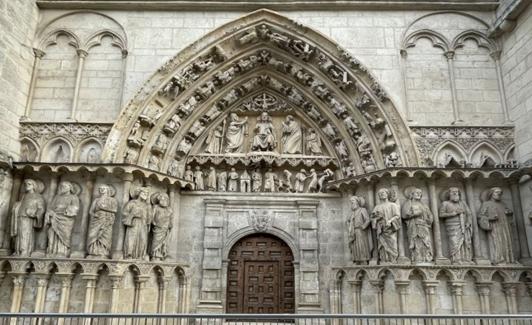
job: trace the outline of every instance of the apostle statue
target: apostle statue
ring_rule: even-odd
[[[219,125],[210,131],[208,136],[206,140],[207,148],[206,146],[205,152],[215,154],[219,154],[221,151],[222,142],[223,138],[223,130],[224,130],[222,125]]]
[[[217,189],[217,179],[216,170],[212,165],[209,169],[209,171],[207,177],[207,190],[212,191],[216,191]]]
[[[466,203],[461,198],[461,193],[459,189],[451,186],[445,194],[445,200],[440,207],[439,216],[440,218],[445,220],[445,225],[448,237],[448,243],[450,254],[451,263],[469,263],[472,259],[472,214],[470,209]]]
[[[377,192],[380,202],[380,203],[376,205],[372,212],[372,227],[376,230],[378,255],[381,263],[396,263],[398,256],[398,244],[397,235],[401,225],[400,222],[400,208],[398,204],[390,201],[391,195],[390,190],[383,188]]]
[[[113,186],[107,184],[103,184],[98,187],[98,197],[93,201],[89,211],[90,219],[87,240],[87,252],[90,257],[107,257],[110,253],[112,241],[112,234],[113,226],[118,208],[117,200],[114,198],[116,191]]]
[[[200,166],[196,166],[193,177],[194,179],[194,187],[196,191],[202,191],[205,189],[204,182],[204,176]]]
[[[276,192],[276,181],[277,177],[275,173],[273,172],[271,168],[264,174],[264,192]]]
[[[243,192],[251,192],[251,178],[247,171],[244,168],[244,170],[240,176],[240,191]]]
[[[122,221],[126,228],[123,249],[125,259],[145,259],[147,252],[148,228],[151,222],[151,206],[149,200],[149,189],[146,187],[139,187],[134,189],[131,194],[132,199],[123,207],[123,217]]]
[[[44,185],[40,181],[32,179],[24,179],[23,186],[24,193],[20,201],[15,203],[12,212],[11,221],[10,234],[14,239],[14,255],[23,256],[30,256],[34,248],[35,234],[35,229],[40,229],[43,225],[43,219],[46,204],[42,194],[44,190]]]
[[[239,175],[235,168],[231,168],[230,172],[228,174],[228,180],[227,191],[230,192],[238,192],[238,187]]]
[[[422,190],[418,188],[411,188],[405,192],[408,199],[404,204],[402,208],[402,217],[405,221],[407,226],[407,234],[412,263],[420,263],[431,262],[433,259],[433,247],[431,237],[431,232],[433,220],[433,216],[429,208],[421,201],[422,195]]]
[[[305,182],[307,178],[306,171],[303,169],[301,169],[295,176],[295,181],[294,188],[297,193],[303,193],[305,189]]]
[[[218,173],[217,180],[217,190],[220,192],[226,192],[227,182],[227,172],[225,171],[220,171],[222,172]]]
[[[262,175],[259,170],[258,171],[257,169],[253,171],[251,175],[252,185],[252,192],[260,192],[262,188]]]
[[[299,124],[292,115],[287,115],[285,120],[282,124],[282,136],[281,140],[283,145],[282,153],[293,154],[300,154],[302,151],[302,133],[301,128]]]
[[[313,129],[309,129],[306,138],[306,154],[311,155],[322,155],[323,153],[321,140],[317,132]]]
[[[45,225],[49,225],[48,232],[48,238],[47,255],[56,256],[68,257],[70,253],[72,235],[75,218],[78,214],[80,207],[80,201],[78,196],[79,192],[79,188],[69,181],[63,181],[59,183],[58,192],[49,205],[45,215]]]
[[[273,151],[276,147],[273,123],[270,117],[267,112],[263,112],[257,119],[257,123],[255,127],[255,135],[252,142],[251,151]]]
[[[352,213],[347,222],[347,227],[349,234],[349,246],[351,253],[352,261],[356,264],[367,264],[371,257],[372,246],[371,231],[369,227],[371,223],[369,215],[365,207],[365,202],[364,198],[357,196],[352,196],[350,199]]]
[[[163,261],[168,255],[168,240],[173,224],[172,220],[173,212],[172,208],[170,207],[169,196],[165,193],[157,193],[152,196],[151,200],[154,206],[153,209],[152,232],[152,238],[150,256],[152,261]]]
[[[247,134],[247,117],[241,120],[236,113],[230,113],[228,121],[228,125],[225,136],[226,147],[225,150],[226,153],[241,153],[243,150],[244,139]]]
[[[507,208],[505,204],[501,201],[502,197],[502,189],[498,187],[493,187],[487,192],[486,199],[481,205],[478,222],[481,229],[486,231],[488,240],[490,261],[494,264],[506,264],[515,262],[512,249],[512,240],[510,232],[509,219],[513,216],[513,212]]]

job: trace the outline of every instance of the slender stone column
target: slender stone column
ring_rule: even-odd
[[[134,301],[133,312],[137,313],[141,313],[142,309],[141,300],[144,288],[148,278],[147,276],[139,276],[135,278],[135,284]]]
[[[439,282],[437,281],[433,281],[425,280],[424,282],[423,280],[423,285],[425,292],[426,299],[427,305],[427,313],[430,314],[436,314],[436,297],[437,289]]]
[[[48,274],[36,274],[37,280],[37,286],[34,311],[35,313],[39,313],[44,312],[44,308],[46,297],[46,291],[48,284]]]
[[[354,313],[357,314],[361,313],[362,311],[361,295],[362,281],[358,280],[352,280],[354,281],[349,281],[350,286],[351,285],[353,296],[353,303]]]
[[[20,312],[21,305],[22,299],[22,294],[23,294],[26,275],[25,273],[10,273],[13,277],[13,285],[11,299],[12,299],[11,304],[10,311],[11,313],[15,313]]]
[[[499,93],[499,97],[504,117],[504,123],[507,124],[511,123],[510,116],[509,118],[509,113],[506,100],[506,92],[504,84],[502,71],[500,63],[501,50],[496,50],[489,53],[490,57],[494,60],[496,70],[497,78]]]
[[[396,280],[395,283],[396,287],[398,291],[399,295],[400,310],[401,314],[407,314],[408,312],[408,307],[407,303],[409,292],[409,287],[410,281],[406,280]]]
[[[43,257],[46,255],[46,251],[48,240],[47,233],[48,227],[47,225],[43,225],[42,229],[35,233],[35,251],[32,252],[31,256],[39,257]],[[50,178],[49,187],[45,192],[44,197],[46,202],[51,202],[56,192],[57,186],[59,181],[58,176],[53,176]]]
[[[449,264],[450,260],[443,256],[442,249],[442,241],[441,236],[439,215],[438,200],[438,196],[436,190],[436,179],[429,179],[428,182],[429,197],[430,205],[434,217],[433,226],[433,233],[435,252],[435,264]]]
[[[10,252],[11,241],[10,226],[11,222],[10,218],[11,216],[11,212],[15,204],[18,199],[19,194],[22,183],[22,174],[14,172],[13,175],[13,183],[9,202],[8,211],[6,214],[5,224],[3,225],[2,232],[0,236],[1,240],[0,245],[0,255],[8,255]]]
[[[60,277],[61,285],[61,289],[59,306],[58,311],[60,313],[64,313],[68,312],[70,296],[73,277],[73,275],[71,274],[58,274],[56,275]]]
[[[93,309],[94,301],[94,297],[96,286],[96,282],[98,275],[96,274],[82,274],[82,279],[86,280],[85,300],[84,301],[84,313],[92,313]]]
[[[482,314],[490,314],[491,312],[490,301],[490,295],[491,287],[493,283],[490,281],[484,281],[482,282],[477,282],[476,285],[479,296],[481,311]]]
[[[517,233],[518,237],[519,244],[516,248],[520,250],[515,252],[515,259],[525,264],[532,262],[532,257],[531,259],[530,253],[526,231],[527,226],[526,226],[524,218],[525,218],[522,207],[521,196],[518,179],[516,179],[511,181],[509,185],[511,190],[513,210],[514,215],[513,216],[514,221],[512,229],[514,233]]]
[[[78,59],[78,65],[76,75],[76,81],[75,85],[73,101],[72,106],[70,119],[75,120],[73,121],[77,120],[76,118],[77,108],[79,100],[79,95],[83,70],[85,60],[86,56],[87,58],[88,52],[82,49],[77,49]]]
[[[376,191],[376,183],[372,183],[367,186],[367,194],[368,196],[367,209],[370,214],[371,212],[375,206],[376,198],[375,199]],[[370,229],[372,233],[372,238],[374,250],[373,248],[372,252],[372,256],[370,262],[369,260],[369,265],[377,265],[378,263],[378,254],[376,234],[374,230]]]
[[[450,284],[450,289],[452,297],[453,306],[453,310],[455,314],[462,314],[463,312],[463,292],[464,282],[462,281],[450,281],[449,286]]]
[[[118,223],[118,231],[116,235],[116,240],[113,252],[112,253],[112,259],[116,259],[118,260],[123,259],[123,246],[125,231],[124,226],[122,222],[122,214],[123,206],[129,201],[130,195],[130,189],[133,179],[133,174],[123,174],[123,188],[122,207],[119,208],[119,213],[117,214],[116,223]]]
[[[379,314],[383,314],[384,312],[384,299],[383,295],[384,287],[384,281],[380,280],[373,280],[369,282],[376,288],[377,292],[377,313]]]
[[[165,313],[166,311],[166,300],[168,283],[170,282],[170,278],[168,277],[163,277],[159,279],[159,281],[158,300],[157,301],[157,312],[160,313]]]
[[[502,284],[507,304],[508,313],[511,314],[517,314],[518,312],[517,299],[517,287],[518,283],[512,282],[503,282]]]
[[[38,49],[33,48],[34,57],[34,62],[31,77],[29,89],[26,104],[24,115],[22,118],[23,121],[29,120],[31,112],[35,88],[36,83],[38,75],[38,67],[39,69],[41,59],[42,59],[46,53]]]
[[[406,49],[401,49],[400,52],[401,59],[400,62],[400,68],[402,77],[403,85],[403,97],[404,99],[403,104],[405,108],[407,122],[413,122],[413,119],[412,119],[408,101],[408,92],[407,71],[407,58],[408,54]]]
[[[88,230],[89,218],[90,202],[92,202],[94,189],[94,180],[91,175],[87,175],[87,179],[85,183],[85,190],[81,194],[85,202],[89,202],[89,204],[82,205],[81,217],[78,226],[78,234],[77,236],[79,240],[77,240],[78,244],[74,247],[70,257],[77,258],[83,258],[87,255],[86,250],[87,234]]]
[[[465,180],[466,195],[467,203],[471,210],[472,216],[472,228],[473,236],[472,240],[473,250],[473,259],[476,264],[489,265],[490,261],[485,257],[482,254],[479,237],[479,233],[475,203],[476,199],[474,194],[473,185],[473,180],[469,178]]]
[[[118,313],[118,309],[119,297],[120,289],[122,278],[122,276],[118,275],[110,275],[109,277],[111,281],[111,290],[110,305],[109,312],[112,313]]]
[[[453,51],[446,51],[444,54],[447,60],[448,68],[450,83],[450,88],[452,97],[453,119],[452,124],[457,124],[463,122],[460,117],[459,113],[457,96],[454,64],[454,60],[455,52]]]
[[[399,264],[408,264],[410,263],[410,259],[405,255],[405,251],[404,242],[405,244],[404,235],[404,229],[402,219],[399,219],[399,223],[400,225],[397,236],[398,240],[398,251],[399,255],[397,260]],[[398,196],[399,190],[398,183],[396,178],[392,178],[391,183],[392,190],[395,192],[397,196]],[[398,197],[397,197],[397,201],[395,202],[399,207],[399,211],[401,211],[401,205]]]

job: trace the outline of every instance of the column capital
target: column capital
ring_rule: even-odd
[[[380,280],[370,280],[370,284],[371,284],[377,289],[379,293],[382,293],[384,289],[384,281]]]
[[[77,49],[76,51],[78,56],[81,58],[86,58],[88,56],[88,52],[86,50],[82,49]]]
[[[21,287],[24,285],[26,276],[26,273],[20,273],[16,272],[10,273],[12,272],[8,273],[13,276],[12,280],[15,287]]]
[[[495,61],[501,60],[500,59],[502,52],[501,50],[494,50],[489,53],[489,54],[491,58]]]
[[[399,294],[403,295],[408,294],[409,284],[410,286],[410,281],[408,280],[397,280],[393,282],[395,282],[395,285],[399,292]]]
[[[45,52],[39,49],[35,48],[33,48],[33,52],[35,57],[40,59],[45,56]]]
[[[490,295],[491,287],[493,283],[492,281],[482,281],[480,282],[476,282],[477,292],[478,290],[479,295],[484,296],[488,296]]]
[[[464,281],[450,281],[449,284],[452,295],[458,296],[462,296],[463,294],[463,290],[465,283]]]
[[[455,55],[455,51],[451,50],[447,51],[446,51],[442,54],[449,60],[453,60]]]
[[[503,282],[502,285],[503,290],[505,294],[505,295],[515,297],[517,294],[517,289],[518,283],[516,282]]]
[[[429,280],[423,280],[422,283],[425,290],[426,294],[435,295],[436,293],[437,288],[439,284],[439,281]]]
[[[408,55],[407,49],[405,48],[401,48],[399,51],[400,54],[403,59],[406,59]]]

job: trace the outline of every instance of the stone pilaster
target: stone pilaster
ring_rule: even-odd
[[[517,314],[518,312],[517,297],[517,289],[518,283],[514,282],[503,282],[502,287],[503,285],[503,289],[505,296],[507,305],[508,313],[511,314]]]
[[[491,288],[493,283],[490,281],[485,281],[481,282],[476,282],[477,291],[479,295],[481,311],[482,314],[490,314],[491,312],[490,301],[490,296]]]
[[[20,311],[22,300],[22,295],[24,290],[24,286],[26,278],[26,273],[9,273],[12,275],[13,286],[12,288],[10,313],[16,313]]]
[[[439,282],[440,281],[436,281],[425,280],[423,283],[427,305],[427,313],[430,314],[436,314],[436,309],[437,289]]]
[[[450,281],[449,283],[451,295],[452,295],[453,308],[453,312],[456,314],[462,314],[463,312],[463,289],[465,284],[464,281]]]

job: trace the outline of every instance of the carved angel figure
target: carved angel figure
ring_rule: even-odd
[[[251,178],[247,171],[244,168],[244,170],[240,176],[240,188],[241,192],[251,192]]]
[[[62,181],[58,187],[58,192],[52,201],[45,214],[45,224],[49,225],[48,232],[48,238],[47,255],[68,257],[70,253],[72,235],[75,218],[78,214],[80,207],[80,201],[74,184],[68,181]]]
[[[452,263],[467,263],[471,261],[472,257],[472,214],[470,209],[466,203],[461,198],[461,193],[459,189],[455,187],[451,187],[446,195],[446,199],[442,204],[440,208],[439,217],[445,220],[445,226],[447,231],[449,244],[450,258]]]
[[[429,208],[421,201],[422,195],[422,190],[418,188],[415,188],[408,193],[408,201],[405,202],[402,209],[402,218],[406,221],[407,229],[407,234],[412,262],[416,263],[431,262],[433,259],[433,249],[431,237],[431,232],[433,220],[433,216]]]
[[[273,172],[271,168],[265,173],[264,178],[264,192],[276,192],[276,181],[277,177],[275,173]]]
[[[23,183],[24,193],[20,201],[16,202],[13,208],[11,219],[10,235],[14,238],[14,255],[23,256],[29,256],[32,252],[34,248],[35,234],[35,229],[40,229],[43,225],[43,216],[45,212],[45,201],[41,193],[45,190],[41,182],[33,179],[26,179]]]
[[[401,225],[400,208],[398,204],[390,201],[391,195],[390,190],[383,188],[378,191],[380,203],[376,205],[372,212],[372,227],[375,229],[377,237],[377,244],[378,254],[380,262],[389,263],[396,263],[398,256],[398,245],[397,234]]]
[[[223,136],[223,128],[220,124],[214,128],[214,129],[210,131],[208,136],[206,140],[207,148],[206,146],[205,152],[215,154],[217,154],[221,152],[221,148]]]
[[[322,145],[320,137],[314,129],[309,129],[306,139],[306,153],[310,155],[322,155],[323,153],[322,149]]]
[[[170,205],[168,193],[157,193],[152,196],[152,203],[154,204],[152,226],[152,238],[150,256],[151,260],[158,261],[164,260],[168,255],[168,240],[170,232],[173,226],[172,219],[173,211]]]
[[[349,237],[349,246],[351,253],[352,261],[356,264],[367,264],[371,257],[372,245],[370,225],[371,224],[371,220],[365,206],[365,201],[362,197],[356,196],[352,196],[350,199],[352,213],[347,222],[347,226]]]
[[[118,205],[117,200],[114,198],[116,191],[111,185],[103,184],[98,187],[98,197],[93,201],[89,211],[90,218],[89,227],[87,238],[87,252],[89,256],[102,257],[107,257],[110,251],[112,242],[112,232]]]
[[[123,250],[125,259],[145,259],[147,252],[148,228],[151,223],[151,206],[149,200],[149,189],[145,187],[139,187],[134,190],[132,194],[132,199],[123,207],[123,216],[122,221],[126,228]]]
[[[514,263],[515,261],[513,254],[512,241],[509,224],[509,219],[513,216],[513,212],[507,208],[505,204],[501,201],[502,197],[502,189],[498,187],[492,187],[487,194],[487,200],[482,203],[480,210],[478,223],[481,229],[487,232],[488,239],[490,261],[494,264],[501,264]]]

